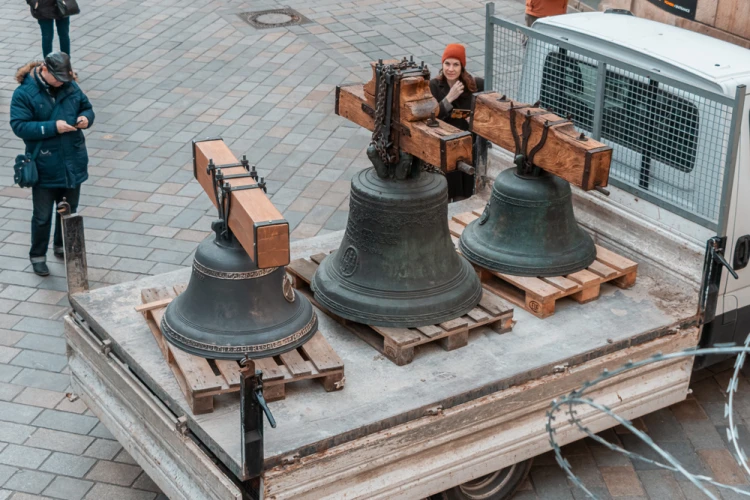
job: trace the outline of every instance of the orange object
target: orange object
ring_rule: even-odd
[[[463,69],[466,67],[466,56],[465,47],[460,44],[448,44],[445,49],[442,58],[441,63],[447,59],[452,58],[459,60]],[[527,0],[527,4],[530,0]]]
[[[565,14],[567,11],[568,0],[526,0],[526,8],[525,13],[532,16],[539,18],[557,15]]]

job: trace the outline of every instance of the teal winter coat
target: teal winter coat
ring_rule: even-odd
[[[89,127],[93,124],[95,116],[91,104],[76,82],[64,83],[57,91],[54,101],[42,84],[35,77],[36,64],[32,63],[20,69],[16,76],[20,84],[13,93],[10,110],[10,124],[14,133],[25,142],[27,153],[32,154],[37,145],[41,140],[41,146],[36,159],[39,181],[36,187],[45,188],[75,188],[88,179],[88,158],[83,131],[79,129],[75,131],[61,134],[57,133],[56,120],[63,120],[74,127],[78,116],[84,116],[88,119]],[[54,106],[59,107],[53,120],[52,115]]]

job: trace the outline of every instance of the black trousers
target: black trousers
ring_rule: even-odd
[[[50,236],[53,210],[58,202],[62,202],[64,197],[70,205],[72,213],[77,210],[80,194],[80,185],[74,188],[44,188],[32,187],[32,194],[33,212],[31,224],[31,248],[29,253],[31,262],[45,262]],[[56,220],[53,244],[55,248],[63,249],[62,230],[60,216],[55,212]]]

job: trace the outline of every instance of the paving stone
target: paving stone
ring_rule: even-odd
[[[84,498],[87,500],[99,500],[103,499],[110,500],[152,500],[156,497],[156,493],[140,490],[125,488],[109,484],[97,483],[94,486]]]
[[[86,477],[86,479],[121,485],[122,486],[127,486],[132,484],[142,471],[140,467],[132,465],[107,461],[99,460]],[[0,458],[3,456],[0,453]]]
[[[0,401],[12,401],[20,392],[24,390],[24,386],[0,382]]]
[[[29,425],[19,424],[3,421],[0,425],[0,442],[5,442],[9,443],[22,444],[32,435],[35,430],[35,428]]]
[[[64,393],[35,388],[26,388],[19,396],[14,399],[14,403],[23,404],[47,408],[53,408],[65,397]]]
[[[52,482],[43,492],[46,495],[50,497],[66,500],[79,500],[83,498],[86,493],[90,490],[94,483],[87,481],[61,476],[57,476]]]
[[[94,458],[83,457],[59,452],[55,452],[43,463],[39,469],[48,472],[81,478],[87,473],[96,462]]]
[[[63,373],[55,373],[46,371],[27,368],[23,368],[13,379],[11,382],[16,384],[62,392],[70,385],[70,376]]]
[[[553,498],[562,500],[569,499],[574,499],[568,487],[565,475],[559,467],[555,466],[544,466],[538,467],[534,466],[530,472],[532,483],[537,495],[543,498]]]
[[[33,425],[50,429],[57,430],[79,434],[87,434],[98,424],[98,420],[93,417],[46,409],[34,420]]]
[[[11,381],[19,374],[22,369],[18,367],[12,366],[10,365],[0,364],[0,382],[7,382]]]
[[[17,468],[4,465],[0,465],[0,487],[18,470]]]
[[[12,364],[28,368],[58,372],[62,370],[67,364],[67,360],[66,356],[29,350],[24,350],[13,359]]]
[[[5,483],[4,487],[13,490],[36,494],[41,493],[53,479],[53,475],[42,472],[26,470],[20,470],[14,474],[12,478]]]
[[[94,444],[94,437],[42,428],[38,428],[24,444],[28,446],[77,455],[79,455],[89,448]],[[94,457],[97,458],[106,458],[104,457]],[[87,450],[86,455],[93,456],[89,455]]]
[[[100,459],[111,460],[115,457],[122,448],[122,446],[116,441],[105,439],[96,439],[83,453],[84,455]]]
[[[46,319],[27,317],[18,322],[13,328],[13,330],[17,330],[25,332],[42,334],[46,335],[61,336],[63,333],[63,327],[62,322]]]
[[[15,345],[15,347],[23,349],[29,349],[35,351],[39,351],[57,354],[65,354],[66,350],[66,343],[64,338],[60,337],[55,337],[30,333],[26,333]]]
[[[144,471],[133,484],[133,487],[138,489],[150,491],[157,493],[161,493],[161,490]]]
[[[737,485],[745,485],[749,483],[747,478],[734,457],[725,449],[717,450],[697,450],[698,455],[711,471],[711,476],[717,481],[724,484]]]
[[[2,464],[20,467],[35,469],[50,455],[50,451],[13,444],[9,444],[0,454],[0,463]]]
[[[115,440],[115,438],[110,432],[102,423],[98,423],[95,427],[88,435],[96,437],[110,440]]]
[[[0,420],[7,422],[10,422],[26,424],[31,423],[39,414],[42,410],[33,406],[9,402],[0,402]]]

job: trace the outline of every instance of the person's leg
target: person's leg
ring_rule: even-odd
[[[65,17],[55,21],[58,33],[60,45],[60,50],[70,56],[71,47],[70,46],[69,28],[70,24],[70,17]]]
[[[38,23],[41,29],[43,56],[45,57],[52,51],[54,34],[54,20],[43,20],[39,19]]]
[[[64,197],[70,207],[72,213],[76,213],[80,196],[80,184],[78,187],[70,189],[60,189],[56,194],[55,199],[56,205],[62,202]],[[56,213],[55,228],[53,242],[53,250],[55,255],[63,257],[64,243],[62,232],[62,224],[60,215]]]
[[[55,194],[56,189],[47,189],[34,187],[32,190],[32,199],[33,211],[31,223],[31,247],[29,255],[32,263],[39,262],[46,262],[46,255],[49,242],[50,233]]]

